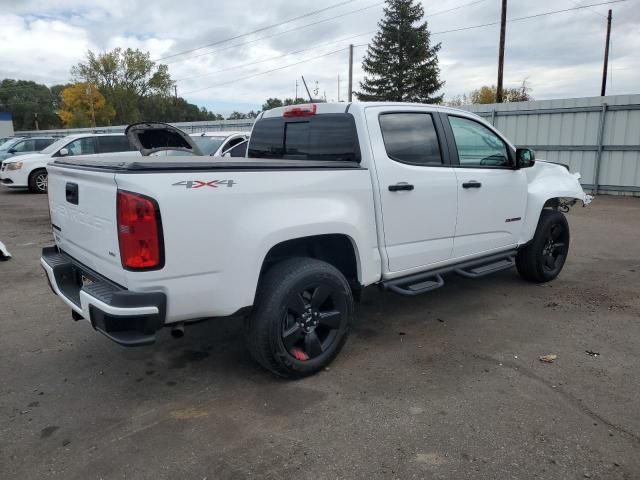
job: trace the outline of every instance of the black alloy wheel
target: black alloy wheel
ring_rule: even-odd
[[[305,361],[319,357],[324,352],[330,349],[332,343],[336,341],[343,318],[346,314],[346,304],[343,297],[326,284],[315,284],[308,287],[299,292],[292,293],[287,300],[286,310],[282,324],[282,342],[287,352],[299,361]]]

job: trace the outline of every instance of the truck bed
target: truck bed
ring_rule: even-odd
[[[248,159],[231,160],[233,161],[212,159],[211,157],[179,157],[175,156],[169,157],[141,157],[121,158],[111,160],[80,157],[58,159],[51,163],[56,166],[69,168],[94,169],[102,171],[130,172],[185,171],[212,171],[247,170],[251,171],[260,170],[299,170],[346,169],[363,169],[359,163],[348,161],[298,160]]]

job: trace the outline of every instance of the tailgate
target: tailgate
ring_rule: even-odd
[[[126,287],[125,271],[121,265],[117,232],[116,206],[117,190],[113,172],[103,172],[95,170],[50,165],[48,167],[48,190],[51,218],[56,245],[74,259],[119,285]]]

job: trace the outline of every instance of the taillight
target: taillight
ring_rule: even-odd
[[[148,197],[138,194],[119,190],[117,194],[117,211],[118,233],[121,261],[124,268],[129,269],[151,269],[163,267],[163,260],[161,222],[158,206],[156,201]]]
[[[317,104],[304,104],[300,105],[296,105],[288,107],[284,110],[283,115],[285,118],[294,117],[301,117],[312,116],[316,114],[317,110]]]

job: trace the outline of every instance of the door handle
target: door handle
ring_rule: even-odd
[[[462,185],[462,187],[466,189],[473,188],[481,188],[482,184],[481,183],[474,180],[472,180],[468,182],[464,182]]]
[[[393,192],[398,191],[410,191],[414,189],[414,185],[409,184],[405,182],[401,182],[394,185],[392,185],[388,186],[388,190]]]

